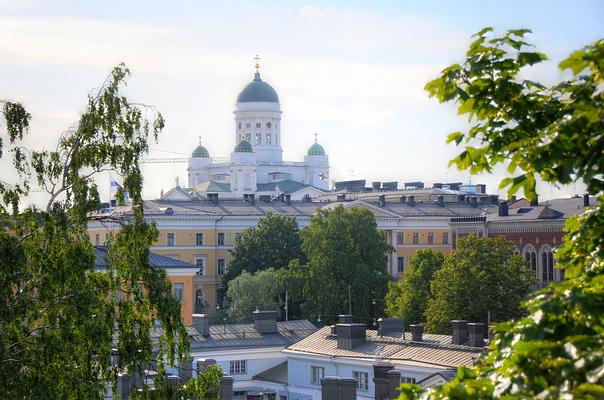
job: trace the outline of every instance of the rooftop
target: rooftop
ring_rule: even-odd
[[[321,355],[336,358],[345,358],[361,360],[365,359],[396,364],[416,365],[420,366],[424,365],[447,367],[472,366],[477,356],[482,352],[483,348],[455,345],[451,344],[451,335],[424,334],[422,343],[410,341],[411,335],[410,331],[405,333],[405,340],[402,333],[380,336],[376,330],[366,330],[366,341],[351,350],[337,349],[337,337],[331,335],[331,327],[324,327],[311,335],[294,344],[287,347],[282,351],[292,354],[307,354]]]
[[[149,263],[150,267],[158,269],[188,268],[197,269],[199,268],[194,265],[169,257],[150,252],[149,255]],[[95,269],[107,269],[108,252],[109,246],[94,246],[94,253],[96,258],[95,265]]]
[[[266,333],[262,334],[257,331],[253,323],[241,324],[210,325],[209,330],[210,334],[208,337],[202,336],[194,325],[186,328],[190,338],[191,350],[208,350],[266,347],[285,347],[301,340],[317,330],[316,326],[307,320],[296,320],[294,321],[285,321],[277,322],[277,333]]]

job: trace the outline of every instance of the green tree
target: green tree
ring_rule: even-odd
[[[130,72],[124,65],[116,67],[101,88],[89,96],[86,108],[77,123],[62,134],[55,150],[38,151],[21,147],[21,141],[29,129],[30,115],[20,103],[1,102],[6,134],[0,142],[0,155],[9,154],[16,177],[14,182],[0,181],[0,399],[83,398],[103,398],[107,383],[116,388],[118,373],[125,370],[132,374],[142,374],[151,362],[156,362],[160,373],[165,362],[170,364],[186,355],[188,348],[188,336],[180,318],[180,303],[171,296],[171,286],[164,271],[151,269],[148,263],[149,246],[157,239],[157,229],[143,219],[142,176],[139,165],[140,158],[147,152],[149,136],[156,139],[164,124],[162,116],[152,107],[129,102],[119,91]],[[95,269],[95,257],[86,233],[87,223],[100,205],[94,178],[107,169],[124,176],[123,186],[132,201],[132,213],[119,234],[113,238],[105,272]],[[48,201],[44,211],[31,208],[19,211],[20,202],[27,194],[33,182],[47,192]],[[167,390],[166,373],[161,373],[154,380],[158,392]],[[163,325],[159,336],[151,338],[151,330],[157,320]],[[111,355],[117,353],[119,362],[113,364]],[[141,396],[148,397],[148,389]],[[3,174],[3,180],[12,174]]]
[[[389,282],[386,297],[386,314],[391,317],[405,317],[407,322],[414,324],[426,321],[425,312],[429,300],[432,296],[430,287],[433,276],[443,265],[445,257],[440,251],[434,251],[430,249],[423,249],[416,252],[411,260],[409,268],[402,279],[396,282]]]
[[[473,235],[457,240],[456,249],[445,259],[443,267],[435,272],[431,284],[431,297],[428,302],[426,310],[426,331],[444,333],[450,333],[450,321],[456,319],[465,319],[470,321],[488,323],[490,317],[492,321],[504,321],[522,316],[521,302],[527,299],[531,283],[530,272],[525,266],[525,260],[520,256],[514,254],[514,243],[501,237],[495,238],[481,238]]]
[[[332,210],[319,210],[312,218],[309,226],[301,231],[302,248],[308,259],[308,273],[303,292],[304,300],[303,308],[310,319],[315,319],[322,313],[324,321],[334,321],[338,314],[349,313],[349,300],[351,300],[352,315],[366,323],[373,318],[372,298],[383,298],[388,282],[386,252],[393,250],[386,242],[384,233],[378,230],[374,217],[369,210],[362,208],[353,208],[345,211],[341,205]]]
[[[521,78],[520,69],[544,60],[545,56],[530,49],[524,37],[530,30],[512,30],[500,37],[493,37],[491,27],[479,31],[467,54],[465,62],[447,67],[441,76],[428,84],[425,89],[442,102],[456,101],[460,114],[469,114],[471,126],[468,131],[451,134],[448,139],[459,145],[464,143],[464,149],[453,162],[458,167],[476,172],[487,172],[496,164],[509,160],[508,172],[512,174],[520,169],[520,175],[502,180],[502,186],[509,186],[509,195],[522,188],[529,199],[535,196],[535,175],[552,184],[584,181],[590,193],[599,194],[604,190],[604,160],[602,156],[604,145],[604,40],[599,40],[573,53],[559,65],[561,69],[572,71],[572,77],[550,87]],[[417,387],[404,386],[402,398],[460,399],[465,398],[604,398],[604,242],[604,196],[600,195],[594,207],[582,214],[566,221],[564,246],[555,253],[558,268],[564,268],[567,280],[558,284],[551,284],[526,303],[527,317],[501,324],[496,327],[497,334],[475,370],[460,369],[457,378],[442,387],[424,392]]]
[[[272,268],[251,273],[244,271],[229,283],[227,294],[229,301],[228,315],[232,321],[239,322],[249,322],[252,316],[252,312],[257,309],[262,310],[278,311],[280,307],[280,303],[278,298],[279,290],[274,270]]]
[[[277,285],[279,289],[279,294],[284,305],[286,304],[285,296],[287,296],[287,311],[289,319],[301,319],[305,317],[302,307],[304,300],[304,287],[307,281],[309,274],[307,265],[301,265],[300,260],[296,259],[291,261],[287,267],[275,271]],[[285,319],[285,306],[283,312],[283,319]]]
[[[233,259],[224,278],[223,284],[226,288],[230,281],[245,271],[252,273],[270,268],[277,270],[288,265],[291,260],[303,258],[300,246],[300,233],[295,217],[268,213],[259,220],[257,227],[245,229],[237,238],[234,250],[232,251]]]

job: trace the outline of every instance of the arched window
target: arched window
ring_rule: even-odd
[[[537,275],[537,254],[535,248],[531,245],[530,244],[526,246],[525,247],[523,251],[526,262],[527,267]]]
[[[554,265],[553,252],[551,248],[547,245],[546,245],[541,248],[541,280],[544,282],[549,282],[554,281]]]
[[[270,129],[272,125],[271,122],[267,122],[266,125],[267,128]]]

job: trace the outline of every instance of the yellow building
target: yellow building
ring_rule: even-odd
[[[237,234],[247,228],[256,226],[260,218],[268,212],[296,217],[300,228],[307,226],[312,216],[318,209],[334,207],[341,204],[346,208],[359,207],[367,208],[374,214],[379,229],[385,232],[387,240],[396,250],[388,256],[388,270],[393,279],[401,278],[416,250],[430,248],[447,254],[452,250],[451,217],[474,216],[497,208],[493,196],[475,196],[469,201],[462,195],[453,194],[449,191],[438,189],[392,191],[386,194],[372,193],[341,196],[326,194],[318,199],[299,201],[267,199],[263,201],[214,198],[210,200],[199,198],[186,189],[178,188],[178,199],[167,196],[160,200],[146,201],[145,214],[147,219],[156,223],[160,233],[158,240],[150,250],[155,253],[195,265],[196,273],[191,279],[192,289],[185,294],[187,298],[185,304],[193,304],[192,310],[198,312],[212,312],[218,304],[217,294],[222,278],[232,259],[231,251],[234,247]],[[112,231],[117,232],[119,225],[94,223],[89,226],[90,241],[100,246]],[[129,212],[127,207],[118,207],[107,212],[118,213]]]

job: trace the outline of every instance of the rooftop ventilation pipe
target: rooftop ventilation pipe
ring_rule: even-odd
[[[466,320],[453,320],[451,321],[453,333],[452,338],[452,344],[461,345],[467,342],[468,338],[468,331],[467,324],[468,324]]]

